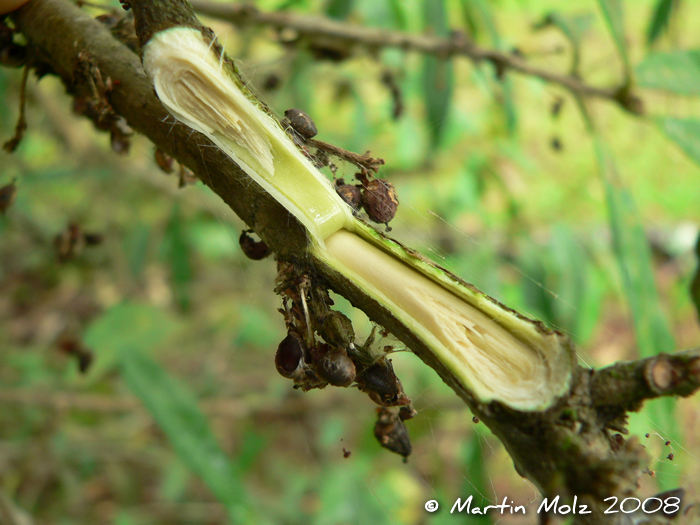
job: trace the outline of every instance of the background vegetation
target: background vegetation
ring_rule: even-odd
[[[528,519],[503,517],[499,523],[535,523],[537,490],[515,473],[506,452],[434,373],[408,352],[395,353],[393,363],[420,415],[408,424],[415,450],[408,463],[379,447],[372,434],[376,407],[355,389],[329,389],[301,394],[276,373],[272,356],[285,331],[273,290],[275,262],[246,260],[236,242],[245,226],[201,183],[181,189],[155,165],[149,141],[135,136],[129,156],[117,156],[87,120],[75,116],[57,78],[29,81],[28,133],[17,152],[0,158],[0,186],[17,177],[18,196],[0,224],[0,491],[39,523],[71,524],[244,523],[457,523],[446,511],[456,498],[472,495],[481,506],[508,498],[531,509]],[[621,34],[613,1],[481,0],[403,2],[388,0],[258,0],[258,8],[329,16],[368,26],[447,35],[453,29],[472,34],[481,45],[524,54],[529,63],[567,74],[575,41],[585,82],[602,86],[624,85],[626,59],[635,71],[634,91],[644,100],[646,117],[633,116],[611,101],[595,100],[588,106],[593,132],[570,93],[527,75],[498,75],[491,64],[456,58],[448,62],[395,50],[368,51],[341,62],[320,59],[307,50],[279,43],[269,28],[233,28],[219,21],[209,21],[256,90],[278,114],[295,106],[313,116],[322,139],[361,153],[368,149],[388,162],[382,175],[396,185],[401,202],[393,234],[505,303],[572,334],[582,362],[592,367],[698,344],[698,323],[689,290],[694,271],[700,187],[700,61],[697,49],[700,4],[671,0],[626,2]],[[700,498],[698,399],[652,403],[629,428],[648,448],[654,475],[645,478],[649,495],[661,488],[686,487],[690,502]],[[10,139],[15,126],[20,72],[4,68],[0,70],[0,136]],[[98,246],[85,246],[60,262],[55,241],[72,223],[104,237]],[[383,79],[388,71],[400,90],[404,114],[394,119],[395,102]],[[95,356],[85,375],[79,372],[75,343]],[[338,304],[369,334],[370,323],[338,297]],[[422,505],[436,498],[444,508],[429,516]],[[338,174],[352,179],[353,169],[341,167]]]

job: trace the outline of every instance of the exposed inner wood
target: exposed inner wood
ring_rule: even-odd
[[[561,347],[542,338],[545,344],[533,345],[526,343],[530,334],[518,332],[523,321],[514,317],[511,326],[505,327],[502,319],[498,321],[482,312],[415,270],[354,234],[341,229],[326,240],[326,246],[334,258],[349,271],[368,285],[366,289],[381,295],[384,300],[395,306],[395,312],[411,319],[403,319],[440,355],[440,359],[447,364],[482,401],[500,400],[514,407],[529,408],[546,405],[568,385],[570,361]]]

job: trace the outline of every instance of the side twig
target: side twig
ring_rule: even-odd
[[[195,10],[203,15],[221,19],[237,25],[255,25],[272,27],[278,31],[289,30],[296,32],[298,40],[319,48],[330,47],[341,55],[347,56],[356,48],[370,49],[395,48],[448,58],[461,55],[477,63],[483,61],[491,62],[499,73],[511,71],[538,78],[546,82],[560,86],[579,96],[606,99],[616,103],[629,112],[639,115],[644,113],[642,101],[625,86],[605,88],[593,86],[572,75],[563,75],[531,65],[519,56],[481,47],[461,33],[456,31],[450,38],[444,38],[359,26],[318,17],[298,15],[286,12],[264,12],[249,4],[216,3],[205,0],[193,0],[192,4]]]

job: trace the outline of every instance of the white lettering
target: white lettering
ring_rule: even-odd
[[[541,504],[538,508],[537,513],[540,514],[544,507],[544,512],[549,513],[551,509],[555,509],[554,510],[555,515],[557,511],[557,507],[559,500],[559,496],[556,496],[550,505],[548,498],[544,498]]]
[[[451,510],[450,513],[454,513],[456,507],[458,512],[462,512],[466,505],[466,512],[470,514],[470,508],[472,501],[473,496],[470,495],[463,504],[461,498],[458,498]]]

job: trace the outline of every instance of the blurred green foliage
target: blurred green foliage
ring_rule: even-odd
[[[486,505],[506,497],[532,510],[524,522],[505,516],[498,523],[536,523],[536,490],[514,472],[505,450],[432,371],[406,351],[392,355],[394,366],[420,413],[408,423],[415,451],[407,464],[379,447],[372,434],[375,406],[355,389],[328,389],[301,394],[276,373],[272,357],[285,329],[273,291],[275,261],[249,262],[236,246],[243,224],[201,184],[178,190],[176,177],[158,172],[149,142],[135,136],[129,157],[109,152],[108,138],[69,111],[71,102],[56,78],[29,81],[28,132],[17,153],[0,157],[0,187],[17,176],[17,198],[0,223],[0,490],[41,523],[74,524],[244,523],[327,524],[374,523],[489,523],[495,520],[451,515],[448,509],[459,496]],[[401,203],[392,233],[503,302],[572,335],[583,365],[596,366],[698,344],[698,322],[688,291],[697,263],[693,249],[698,231],[700,125],[698,34],[692,23],[700,17],[700,4],[672,1],[451,0],[411,2],[388,0],[261,0],[255,3],[262,10],[284,9],[388,29],[448,35],[455,29],[506,53],[516,47],[528,62],[565,74],[574,71],[596,86],[622,85],[629,74],[649,116],[637,118],[602,100],[588,105],[594,134],[570,94],[538,80],[457,58],[445,60],[385,48],[334,63],[302,49],[275,44],[267,29],[231,27],[209,20],[254,87],[278,114],[294,106],[313,116],[322,139],[362,153],[368,149],[387,161],[383,175],[396,185]],[[632,419],[630,431],[646,445],[660,486],[684,486],[693,501],[700,497],[696,401],[660,400]],[[13,134],[20,72],[0,68],[0,133],[5,141]],[[103,236],[101,245],[81,247],[61,264],[54,243],[72,224]],[[76,341],[94,356],[87,374],[80,374],[75,353],[66,353],[66,341]],[[340,297],[337,302],[363,338],[371,323]],[[404,112],[394,119],[396,100],[381,78],[388,71],[398,87]],[[439,501],[442,509],[430,515],[422,507],[431,498]],[[341,165],[338,176],[353,178],[353,169]],[[651,495],[656,480],[649,478],[642,490]]]

